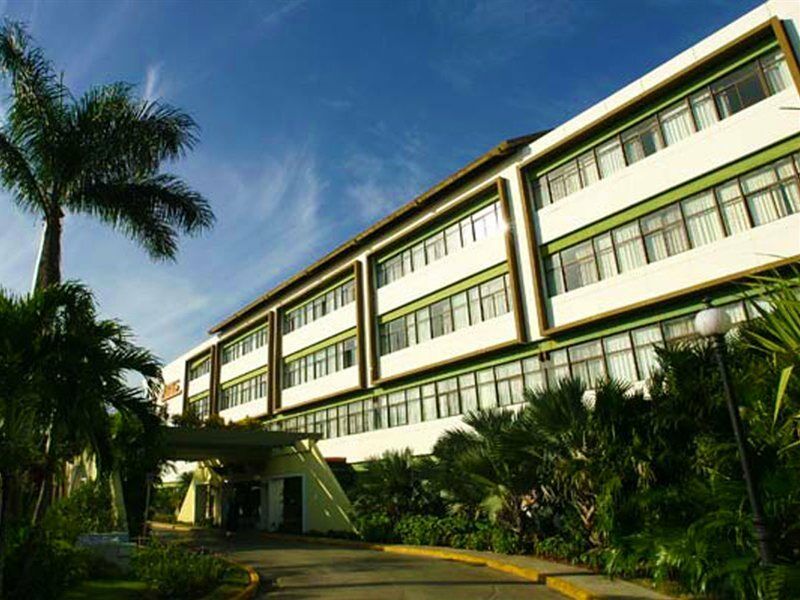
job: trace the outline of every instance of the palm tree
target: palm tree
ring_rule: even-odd
[[[158,424],[152,404],[139,390],[128,385],[126,375],[135,373],[154,383],[160,376],[158,362],[150,353],[132,344],[130,331],[118,322],[98,319],[93,299],[87,288],[73,283],[50,286],[27,297],[15,297],[0,293],[0,507],[0,597],[2,593],[2,566],[9,529],[28,517],[37,480],[51,481],[59,463],[89,451],[96,459],[100,471],[107,474],[114,465],[112,449],[112,412],[137,420],[152,429]]]
[[[7,20],[0,30],[0,68],[11,86],[10,103],[5,122],[0,129],[0,178],[18,206],[44,220],[44,232],[35,281],[36,290],[60,282],[62,221],[66,213],[91,215],[135,240],[155,259],[175,259],[178,233],[195,234],[213,225],[214,216],[206,199],[173,174],[160,172],[164,163],[182,157],[197,142],[197,125],[189,115],[169,105],[135,98],[131,85],[118,83],[92,88],[79,98],[74,97],[21,24]]]

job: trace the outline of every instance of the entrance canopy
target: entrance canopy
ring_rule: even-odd
[[[164,441],[164,458],[172,460],[199,461],[213,459],[225,460],[258,459],[268,458],[270,448],[293,446],[297,441],[320,438],[319,434],[257,430],[203,429],[177,427],[163,427]]]

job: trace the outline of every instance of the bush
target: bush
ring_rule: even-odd
[[[354,521],[356,529],[363,540],[369,542],[393,542],[397,541],[397,536],[395,532],[394,525],[388,515],[380,513],[365,513],[356,517]]]
[[[105,480],[97,480],[83,484],[68,496],[59,500],[48,509],[41,526],[52,536],[73,544],[81,534],[113,531],[117,526],[113,511],[113,507],[109,483]]]
[[[31,531],[19,532],[19,539],[9,547],[4,572],[7,598],[24,598],[28,600],[47,600],[58,597],[68,588],[87,576],[91,559],[88,551],[77,548],[64,540],[55,538],[39,528]]]
[[[139,548],[135,551],[132,561],[133,572],[137,578],[149,584],[160,596],[170,598],[196,598],[209,592],[219,584],[227,569],[226,563],[213,555],[198,553],[175,544],[165,544],[154,540],[147,545]]]
[[[508,529],[498,526],[492,529],[491,537],[492,549],[495,552],[505,554],[520,554],[525,552],[525,544],[518,533]]]
[[[445,520],[432,516],[412,515],[400,519],[397,523],[395,529],[402,543],[413,545],[429,545],[436,546],[445,544],[447,530],[442,521]]]

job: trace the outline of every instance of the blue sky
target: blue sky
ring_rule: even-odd
[[[201,144],[191,156],[170,168],[209,197],[218,216],[217,227],[204,237],[183,240],[177,263],[152,263],[134,243],[83,218],[67,217],[64,238],[64,277],[86,281],[95,291],[104,314],[131,324],[141,341],[167,362],[202,339],[210,326],[502,140],[556,126],[759,4],[753,0],[448,0],[369,1],[311,0],[219,2],[11,1],[0,3],[4,15],[25,21],[75,92],[117,79],[139,84],[141,95],[171,102],[190,112],[202,127]],[[14,207],[0,191],[0,286],[21,293],[29,290],[39,236],[38,223]]]

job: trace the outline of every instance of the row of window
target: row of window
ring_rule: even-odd
[[[206,394],[198,398],[188,401],[188,412],[203,420],[207,419],[210,415],[210,398],[208,394]]]
[[[223,346],[221,356],[222,365],[238,359],[251,352],[266,345],[268,340],[268,331],[267,327],[262,327],[247,334],[236,341]]]
[[[389,259],[378,264],[377,269],[377,287],[383,287],[429,264],[457,251],[462,248],[493,235],[503,226],[499,200],[467,216],[408,248]]]
[[[752,105],[786,88],[792,79],[782,52],[775,51],[740,68],[645,120],[596,146],[578,157],[538,178],[532,185],[537,209],[558,201],[638,161]]]
[[[288,333],[300,328],[338,309],[351,303],[355,300],[355,280],[350,279],[300,307],[287,311],[283,320],[283,332]]]
[[[509,275],[504,274],[403,316],[397,318],[380,325],[379,331],[381,355],[385,355],[413,345],[421,343],[505,314],[511,310],[509,299]]]
[[[523,389],[545,389],[570,376],[582,379],[590,388],[603,376],[631,382],[647,379],[656,363],[656,346],[688,340],[695,336],[692,314],[605,337],[600,339],[551,352],[547,361],[535,356],[482,369],[455,377],[300,415],[275,422],[271,426],[287,431],[315,432],[327,439],[459,415],[481,408],[505,407],[523,402]],[[733,322],[740,322],[749,316],[743,303],[737,302],[724,307]]]
[[[564,293],[720,239],[781,218],[800,211],[800,153],[796,153],[793,160],[790,156],[666,207],[646,216],[547,257],[544,262],[548,289],[551,296]]]
[[[227,387],[220,390],[220,403],[219,410],[225,410],[236,406],[267,397],[268,389],[268,373],[264,372]]]
[[[209,356],[189,368],[188,377],[190,381],[197,379],[202,376],[210,373],[211,367],[211,360]]]
[[[302,357],[285,363],[283,374],[284,380],[283,385],[284,389],[305,383],[356,365],[356,338],[354,336]]]

